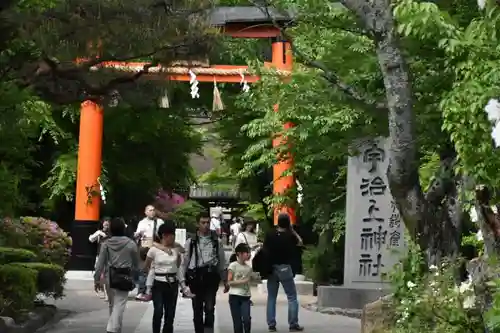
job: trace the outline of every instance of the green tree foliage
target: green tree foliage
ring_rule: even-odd
[[[192,130],[192,118],[198,116],[199,106],[185,102],[189,98],[188,87],[185,83],[178,86],[162,80],[149,80],[144,75],[149,67],[158,64],[167,65],[174,59],[188,60],[205,58],[214,43],[203,10],[209,7],[202,1],[188,1],[171,6],[161,1],[97,1],[12,1],[4,1],[0,6],[0,23],[2,30],[0,41],[0,162],[0,215],[62,213],[64,219],[71,219],[71,209],[66,213],[66,203],[73,199],[76,176],[79,106],[77,102],[90,98],[105,105],[105,129],[103,147],[103,177],[109,201],[103,210],[109,214],[127,214],[143,209],[143,205],[150,202],[158,189],[184,188],[194,179],[188,161],[190,154],[198,152],[201,140],[197,132]],[[105,71],[89,71],[90,67],[109,60],[124,61],[144,61],[150,65],[136,73],[121,73]],[[168,87],[172,105],[170,109],[160,109],[157,102]],[[110,108],[107,103],[118,102],[117,108]],[[83,59],[75,64],[77,58]]]
[[[248,177],[272,165],[283,150],[291,151],[295,161],[295,171],[304,189],[303,214],[307,212],[320,224],[335,223],[335,213],[343,209],[346,157],[354,152],[349,148],[354,139],[387,135],[391,142],[392,159],[389,177],[391,192],[395,197],[408,229],[424,249],[430,249],[429,260],[437,262],[442,255],[457,255],[460,245],[459,236],[449,237],[450,232],[460,234],[464,221],[464,175],[481,174],[476,169],[485,163],[497,170],[490,156],[478,165],[478,157],[464,164],[462,149],[471,149],[477,154],[491,150],[488,125],[483,108],[490,95],[476,101],[483,122],[468,122],[470,115],[451,119],[443,107],[455,92],[460,80],[458,73],[465,76],[461,62],[468,53],[457,49],[456,58],[451,58],[445,49],[449,43],[440,41],[454,37],[454,29],[470,35],[468,25],[476,26],[480,12],[475,4],[462,1],[451,1],[434,4],[397,1],[394,12],[386,1],[347,0],[341,3],[303,0],[273,1],[277,7],[297,9],[295,25],[284,32],[285,38],[293,40],[293,51],[296,61],[292,77],[284,83],[272,70],[262,70],[262,63],[248,55],[247,60],[263,78],[252,86],[251,93],[242,96],[237,106],[247,109],[248,113],[236,111],[231,116],[239,119],[232,131],[242,131],[233,142],[233,148],[239,146],[237,158],[241,175]],[[282,124],[289,121],[297,125],[284,132],[291,145],[277,149],[271,149],[271,133],[283,132]],[[465,126],[469,124],[481,131],[481,148],[477,149],[478,136],[470,137],[466,131],[449,131],[452,126]],[[458,115],[469,111],[464,105],[472,105],[472,94],[461,92],[457,97],[463,104]],[[471,41],[487,38],[475,33],[467,45],[479,53],[484,49]],[[462,136],[468,139],[467,148],[457,146],[457,138]],[[236,137],[225,128],[226,137]],[[467,62],[473,68],[478,59]],[[471,164],[467,172],[463,173],[465,164]],[[243,154],[240,148],[246,144],[247,148]],[[463,93],[470,99],[460,100]],[[278,113],[272,108],[279,103]]]
[[[160,1],[145,0],[137,1],[70,1],[49,0],[45,1],[13,1],[1,11],[1,17],[15,38],[5,44],[10,48],[14,44],[19,45],[23,51],[23,56],[18,53],[10,57],[11,68],[10,73],[19,85],[32,88],[39,94],[52,102],[65,104],[86,99],[100,99],[113,93],[124,83],[134,81],[142,75],[148,73],[150,68],[159,64],[167,65],[175,59],[187,60],[205,58],[213,42],[204,11],[208,5],[202,1],[184,1],[175,5]],[[136,73],[118,73],[114,71],[101,70],[98,75],[90,69],[107,61],[135,61],[146,61],[146,65]]]

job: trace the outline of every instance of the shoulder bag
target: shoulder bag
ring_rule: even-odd
[[[120,268],[112,266],[110,261],[109,248],[107,248],[108,254],[108,263],[110,264],[109,271],[109,278],[110,288],[115,289],[122,291],[131,291],[136,287],[135,282],[132,275],[132,271],[130,267],[126,267]]]

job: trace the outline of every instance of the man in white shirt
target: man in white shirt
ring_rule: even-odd
[[[231,242],[233,245],[235,241],[237,236],[240,232],[241,231],[241,227],[240,218],[235,218],[233,223],[230,227],[231,235]]]
[[[210,229],[211,231],[215,231],[220,238],[221,234],[221,222],[217,214],[218,213],[212,213],[211,219],[210,222]]]
[[[137,226],[136,232],[134,234],[135,239],[140,243],[140,253],[146,253],[152,246],[159,227],[165,222],[162,219],[156,218],[156,211],[154,205],[148,205],[145,209],[145,213],[146,217],[139,222]],[[146,291],[146,287],[147,273],[142,270],[139,271],[138,282],[138,293],[136,297],[137,300],[147,300]]]

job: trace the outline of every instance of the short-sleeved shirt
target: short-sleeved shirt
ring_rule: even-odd
[[[221,223],[219,219],[214,217],[212,217],[210,223],[210,230],[215,231],[216,231],[221,228]]]
[[[139,222],[137,228],[136,232],[137,234],[142,232],[143,233],[141,241],[142,241],[141,246],[144,247],[151,247],[153,243],[155,234],[154,226],[155,224],[155,219],[144,218],[144,219]],[[156,231],[158,231],[158,228],[165,222],[160,218],[156,219]]]
[[[178,265],[179,251],[176,249],[172,249],[172,254],[170,255],[166,252],[162,250],[155,247],[151,247],[148,252],[147,255],[148,258],[152,259],[152,268],[155,274],[155,280],[166,282],[167,280],[165,276],[159,276],[156,274],[176,274],[178,271]]]
[[[254,248],[257,244],[258,243],[258,239],[256,234],[251,232],[244,231],[239,233],[236,237],[234,246],[236,247],[237,246],[241,243],[247,244],[250,248]]]
[[[249,265],[245,264],[241,264],[236,261],[230,264],[228,268],[233,274],[233,280],[239,280],[251,277],[252,273],[252,269]],[[251,296],[250,283],[249,281],[248,283],[239,285],[232,285],[229,291],[229,294],[234,295],[249,297]]]
[[[240,232],[241,228],[241,224],[237,222],[233,223],[230,227],[230,229],[233,235],[237,235]]]

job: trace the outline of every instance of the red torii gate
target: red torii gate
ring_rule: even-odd
[[[88,99],[81,104],[75,210],[75,221],[72,229],[73,249],[72,269],[81,270],[92,269],[95,259],[89,246],[88,236],[96,230],[100,217],[100,206],[101,200],[99,178],[101,174],[102,154],[103,119],[103,107]],[[272,67],[285,74],[290,73],[292,69],[292,59],[290,42],[281,40],[280,31],[260,9],[253,7],[222,7],[218,9],[223,11],[224,21],[214,24],[220,28],[223,34],[236,38],[272,38],[272,63],[265,63],[266,67]],[[180,81],[190,81],[189,73],[190,69],[196,75],[198,82],[240,83],[242,73],[248,83],[256,82],[260,77],[248,74],[246,66],[224,65],[214,65],[209,67],[187,68],[178,67],[168,68],[157,67],[148,71],[156,75],[165,75],[169,80]],[[273,167],[273,194],[280,194],[295,186],[295,177],[291,175],[282,175],[292,167],[293,160],[290,156],[288,159],[278,161]],[[100,66],[107,67],[114,67],[121,70],[132,71],[138,71],[143,69],[145,63],[130,63],[108,62]],[[237,9],[248,12],[253,10],[253,16],[247,20],[239,19],[228,21],[224,9],[233,13]],[[277,223],[277,215],[281,212],[287,212],[290,216],[293,224],[297,223],[294,208],[283,206],[274,208],[274,222]],[[283,144],[283,139],[278,132],[273,140],[273,147]],[[294,124],[286,123],[284,129],[290,128]],[[256,14],[254,10],[258,10],[260,14]],[[279,106],[275,105],[275,111]]]

